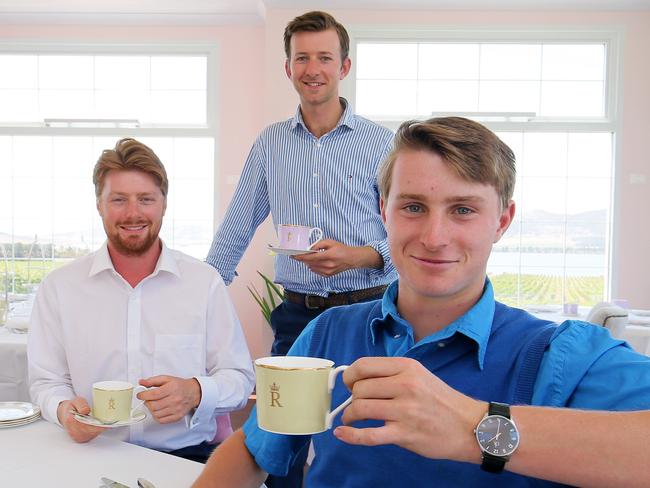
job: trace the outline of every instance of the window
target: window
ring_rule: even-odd
[[[201,259],[205,257],[213,235],[215,140],[215,52],[213,46],[117,45],[23,45],[0,45],[0,170],[0,293],[23,294],[31,292],[49,270],[99,247],[105,239],[101,221],[96,212],[92,170],[102,150],[113,147],[120,137],[134,137],[151,147],[164,163],[170,180],[168,204],[161,235],[168,245]]]
[[[608,295],[610,268],[611,226],[616,104],[617,34],[612,32],[520,32],[458,31],[357,29],[352,35],[352,55],[357,64],[346,94],[353,101],[358,113],[394,129],[404,120],[442,115],[457,115],[477,119],[493,130],[516,152],[518,172],[514,198],[517,205],[517,216],[505,236],[494,248],[488,264],[488,272],[499,300],[514,305],[577,303],[586,306],[595,304]]]

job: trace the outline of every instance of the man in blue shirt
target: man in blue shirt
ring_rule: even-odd
[[[306,480],[309,487],[408,486],[556,486],[560,483],[584,486],[647,486],[650,480],[647,440],[650,428],[650,358],[635,353],[622,341],[612,339],[606,329],[576,320],[557,325],[496,302],[485,270],[493,243],[498,241],[514,218],[515,206],[511,198],[516,177],[513,152],[485,127],[465,119],[452,117],[404,123],[396,135],[395,146],[379,173],[381,204],[391,255],[401,278],[389,287],[382,300],[331,309],[310,323],[288,354],[329,358],[337,365],[351,364],[343,376],[347,389],[339,383],[332,392],[332,405],[338,405],[352,393],[352,402],[334,423],[335,430],[309,436],[277,435],[258,429],[255,413],[212,457],[195,486],[254,486],[267,471],[282,474],[296,454],[311,438],[316,453]]]
[[[354,114],[347,101],[339,97],[339,82],[348,75],[351,65],[348,55],[349,38],[345,28],[326,12],[309,12],[292,20],[286,27],[284,38],[286,57],[285,70],[300,98],[300,104],[293,118],[270,125],[259,135],[250,152],[232,201],[214,238],[206,261],[218,270],[228,285],[236,276],[235,269],[257,228],[270,213],[274,224],[295,224],[321,228],[325,237],[312,248],[321,252],[290,257],[282,254],[276,257],[275,281],[285,288],[285,300],[272,312],[271,321],[275,336],[272,354],[284,355],[308,322],[329,307],[379,298],[396,275],[389,256],[385,230],[380,215],[376,175],[379,165],[390,150],[393,135],[391,131]]]

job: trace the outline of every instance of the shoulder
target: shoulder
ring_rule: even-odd
[[[494,318],[492,328],[493,332],[502,328],[510,330],[519,328],[522,332],[529,333],[550,327],[557,328],[557,323],[547,320],[541,319],[524,310],[515,307],[511,307],[500,302],[495,302]]]
[[[41,284],[41,286],[54,285],[61,283],[68,283],[76,281],[80,282],[89,276],[97,250],[87,255],[77,258],[50,272],[46,275]]]
[[[372,137],[377,141],[383,143],[391,143],[394,137],[394,133],[389,129],[375,122],[358,115],[354,114],[354,117],[357,125],[355,129]]]
[[[566,320],[559,325],[551,340],[551,345],[564,346],[574,348],[587,347],[603,352],[616,346],[624,344],[624,341],[613,338],[608,330],[604,327],[583,321],[577,320]]]
[[[613,338],[606,328],[581,321],[569,320],[560,324],[550,343],[541,366],[535,389],[534,403],[547,405],[610,410],[625,410],[646,409],[650,407],[650,358],[633,350],[624,341]]]
[[[213,267],[207,263],[189,255],[177,250],[169,249],[171,255],[177,264],[182,278],[195,280],[199,279],[203,280],[212,281],[219,284],[223,284],[223,281],[218,271]]]
[[[271,141],[276,138],[280,136],[286,136],[289,132],[292,126],[292,119],[286,119],[288,120],[280,121],[276,122],[269,125],[262,130],[258,136],[256,142],[262,144],[268,141]]]

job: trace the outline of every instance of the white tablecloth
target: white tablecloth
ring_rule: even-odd
[[[27,380],[27,357],[26,352],[27,334],[15,334],[5,327],[0,327],[0,401],[29,401],[29,396]]]
[[[203,468],[202,464],[138,446],[105,438],[101,436],[86,444],[75,444],[61,428],[42,419],[32,424],[0,430],[0,443],[2,450],[0,457],[0,485],[8,487],[40,487],[93,488],[101,485],[100,477],[107,477],[133,488],[137,488],[137,478],[142,477],[153,483],[156,488],[176,488],[189,487],[198,476]]]

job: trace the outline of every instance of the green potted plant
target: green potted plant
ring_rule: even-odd
[[[261,276],[264,281],[266,291],[266,295],[261,294],[255,287],[254,285],[247,286],[249,291],[259,306],[263,316],[270,326],[271,322],[270,318],[272,310],[276,307],[278,303],[284,299],[284,294],[281,288],[277,285],[269,278],[259,271],[256,273]]]

